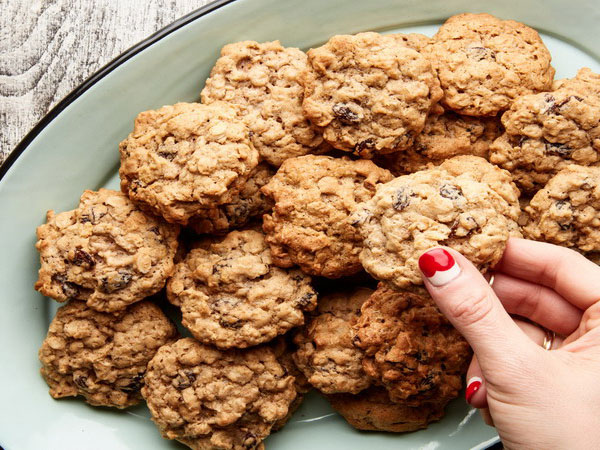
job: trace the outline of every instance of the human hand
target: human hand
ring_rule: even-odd
[[[587,448],[600,448],[600,268],[574,251],[548,244],[520,239],[510,239],[501,260],[494,269],[495,280],[492,289],[488,282],[468,260],[452,249],[438,248],[424,252],[419,261],[425,285],[441,310],[469,342],[476,354],[466,378],[480,377],[483,383],[477,392],[468,388],[471,405],[489,410],[488,422],[493,422],[506,448]],[[540,346],[545,331],[529,323],[514,321],[508,313],[524,317],[567,338],[555,340],[553,351],[546,351]]]

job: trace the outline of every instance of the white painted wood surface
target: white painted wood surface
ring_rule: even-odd
[[[128,48],[182,16],[212,1],[208,0],[0,0],[0,164],[4,161],[17,144],[50,109],[89,76]]]

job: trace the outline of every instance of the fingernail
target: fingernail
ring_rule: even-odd
[[[462,271],[450,253],[444,249],[440,248],[436,248],[426,252],[420,256],[418,263],[421,271],[426,278],[435,286],[442,286],[448,283],[457,277]]]
[[[483,380],[479,377],[473,377],[468,381],[465,396],[466,400],[470,405],[471,401],[471,400],[474,395],[480,388]]]

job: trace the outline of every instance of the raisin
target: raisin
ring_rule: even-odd
[[[486,60],[484,59],[496,60],[496,54],[493,50],[486,47],[476,46],[468,48],[473,58],[479,61]]]
[[[101,282],[101,290],[107,293],[111,293],[118,290],[125,288],[131,281],[133,277],[131,273],[123,271],[119,271],[117,279],[109,280],[107,276],[103,278]]]
[[[410,191],[404,188],[400,188],[396,194],[396,198],[393,203],[393,208],[398,211],[401,211],[408,207],[410,203]]]
[[[359,153],[359,154],[365,149],[370,149],[374,148],[375,144],[375,140],[372,138],[368,138],[356,144],[355,149],[355,153]]]
[[[338,103],[332,106],[332,110],[334,114],[340,121],[348,123],[356,123],[360,122],[359,116],[354,112],[346,105],[342,103]]]
[[[562,210],[566,208],[571,209],[571,206],[570,202],[564,200],[560,200],[556,202],[555,205],[558,210]]]
[[[119,388],[119,390],[123,391],[124,392],[137,392],[141,389],[143,382],[144,373],[140,373],[131,379],[131,381],[126,385]]]
[[[463,196],[461,189],[459,187],[447,184],[444,184],[440,189],[439,191],[441,196],[448,199],[455,200],[456,200]]]
[[[69,298],[76,298],[79,296],[80,290],[79,292],[79,287],[77,284],[67,281],[63,279],[65,281],[61,281],[61,288],[64,294]]]
[[[571,223],[565,224],[560,224],[559,222],[559,226],[562,231],[569,231],[573,229],[573,225]]]
[[[219,324],[224,328],[234,329],[238,329],[242,327],[244,325],[243,324],[242,320],[238,319],[237,319],[233,321],[226,321],[225,319],[221,319],[220,321],[219,319]]]
[[[303,308],[309,305],[315,294],[313,293],[307,293],[296,302],[296,306],[302,308]]]
[[[168,160],[171,161],[175,158],[176,154],[175,153],[163,152],[158,152],[158,154],[159,156]]]
[[[179,374],[177,378],[174,381],[176,390],[182,390],[192,386],[193,383],[196,379],[196,374],[188,370],[184,370],[183,374]]]
[[[87,377],[85,376],[80,376],[82,375],[75,377],[74,381],[77,386],[82,389],[87,389]]]
[[[158,226],[154,226],[149,229],[149,231],[157,235],[160,235],[160,230]]]
[[[87,269],[92,268],[95,264],[93,257],[88,253],[78,248],[75,252],[73,262],[76,265],[81,266]]]
[[[570,158],[571,154],[574,150],[566,145],[566,144],[546,142],[546,151],[552,154],[556,154],[564,158]]]

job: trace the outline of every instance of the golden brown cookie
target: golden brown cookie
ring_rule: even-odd
[[[298,367],[305,375],[310,383],[322,392],[327,394],[340,393],[350,393],[355,394],[371,386],[371,380],[364,372],[362,366],[363,352],[352,344],[351,328],[360,316],[360,308],[373,291],[366,288],[358,288],[346,291],[341,291],[327,295],[319,299],[316,313],[310,320],[305,327],[296,334],[294,341],[298,347],[293,357]]]
[[[147,364],[161,346],[173,341],[176,337],[176,329],[157,306],[147,301],[140,302],[114,313],[105,313],[94,311],[79,301],[71,301],[58,309],[57,313],[50,325],[48,333],[39,351],[39,358],[42,364],[41,373],[50,387],[50,395],[55,398],[82,395],[88,403],[95,406],[108,406],[123,408],[139,403],[141,399],[140,391]]]
[[[308,52],[310,70],[305,81],[306,88],[303,106],[306,115],[312,123],[322,129],[325,140],[335,148],[354,153],[364,158],[406,149],[411,146],[415,136],[423,129],[426,117],[442,96],[438,80],[429,60],[408,45],[400,43],[401,39],[372,32],[334,36],[324,45]]]
[[[589,68],[580,69],[575,78],[556,82],[552,92],[519,97],[502,117],[502,122],[507,131],[493,143],[490,149],[490,161],[512,172],[516,183],[525,191],[533,193],[544,186],[549,179],[570,164],[586,165],[600,165],[600,75],[593,73]]]
[[[47,212],[47,223],[38,227],[36,247],[40,254],[41,266],[35,288],[43,294],[61,302],[71,299],[86,301],[88,306],[99,311],[116,311],[157,292],[163,288],[168,277],[172,274],[174,267],[173,259],[177,249],[178,226],[168,224],[161,219],[144,213],[121,192],[104,189],[97,191],[85,191],[81,197],[79,206],[74,210],[56,214],[51,210]]]
[[[526,209],[530,221],[523,229],[525,236],[530,239],[538,240],[569,247],[574,247],[584,252],[600,252],[600,167],[586,167],[571,165],[561,171],[548,182],[544,188],[537,192]]]
[[[442,104],[446,107],[462,114],[474,116],[493,116],[508,108],[513,100],[522,95],[546,91],[551,88],[555,71],[550,64],[551,56],[537,32],[524,24],[510,20],[502,20],[487,14],[460,14],[450,17],[434,36],[432,45],[427,48],[427,53],[437,71],[444,92]]]
[[[221,351],[199,343],[192,338],[186,338],[160,348],[157,354],[149,363],[142,394],[147,403],[155,423],[165,438],[177,440],[196,450],[223,449],[247,450],[260,449],[262,441],[269,435],[274,423],[287,415],[289,406],[296,396],[293,377],[286,375],[270,347],[259,347],[254,349]]]
[[[358,203],[371,198],[378,183],[392,180],[392,174],[369,161],[352,161],[346,158],[308,155],[286,160],[277,173],[262,190],[265,194],[274,199],[275,205],[272,213],[264,216],[263,228],[270,246],[274,263],[281,267],[290,267],[297,263],[305,273],[332,278],[355,274],[362,270],[358,257],[362,244],[360,235],[348,220]]]
[[[347,394],[340,394],[326,395],[329,401],[334,409],[353,427],[359,430],[372,431],[403,432],[413,431],[427,427],[429,423],[439,420],[444,416],[444,405],[432,403],[426,403],[412,407],[402,403],[393,403],[385,389],[380,387],[371,387],[357,395]]]
[[[459,251],[484,272],[500,260],[509,236],[520,236],[517,223],[520,211],[518,202],[519,192],[512,182],[509,173],[490,164],[482,158],[471,156],[460,156],[448,160],[438,167],[399,177],[390,182],[379,185],[374,198],[359,205],[352,221],[364,237],[364,247],[359,257],[365,269],[375,278],[392,284],[401,289],[412,284],[423,284],[418,266],[418,259],[421,254],[432,247],[440,245],[448,246]]]
[[[471,352],[468,344],[441,313],[425,289],[416,286],[402,291],[394,290],[381,283],[378,288],[364,304],[361,309],[362,314],[353,328],[354,335],[353,343],[365,352],[363,366],[366,373],[384,386],[388,391],[392,401],[401,403],[405,406],[419,406],[429,401],[443,408],[445,404],[457,396],[463,385],[462,378],[469,364]]]
[[[285,159],[315,152],[322,146],[323,138],[304,116],[302,109],[304,90],[303,77],[308,68],[306,54],[297,48],[283,48],[278,41],[259,43],[252,41],[244,41],[223,46],[221,53],[201,94],[202,102],[208,104],[218,101],[223,101],[241,106],[242,115],[250,130],[252,142],[264,160],[275,166],[280,166]]]
[[[222,348],[238,347],[243,348],[266,342],[296,326],[304,325],[304,312],[316,308],[317,296],[310,283],[310,277],[297,270],[286,270],[273,266],[270,251],[261,232],[253,230],[232,231],[223,238],[207,239],[192,250],[177,266],[174,274],[167,284],[167,292],[170,302],[181,308],[183,324],[199,341]]]
[[[134,130],[120,145],[121,164],[119,173],[121,178],[121,190],[142,207],[165,218],[168,222],[186,225],[191,218],[198,214],[203,214],[205,210],[230,202],[233,196],[242,189],[244,183],[258,163],[258,153],[250,142],[249,129],[238,115],[240,111],[236,106],[221,102],[216,102],[209,105],[194,103],[179,103],[140,113],[135,120]]]
[[[438,165],[450,158],[460,155],[472,155],[488,159],[489,148],[492,143],[500,134],[500,124],[498,118],[478,118],[460,115],[450,111],[439,115],[431,115],[427,118],[423,132],[416,137],[413,146],[404,152],[397,152],[381,157],[374,162],[387,169],[397,176],[411,173],[428,168],[429,164]]]
[[[239,193],[233,195],[229,202],[196,215],[187,223],[197,234],[222,234],[234,229],[242,228],[255,218],[260,218],[272,209],[273,202],[261,192],[262,186],[266,185],[276,171],[263,161],[251,173],[248,179],[243,185]]]

